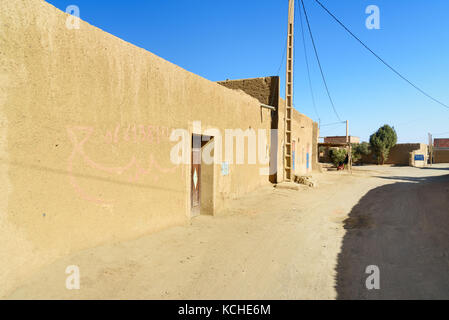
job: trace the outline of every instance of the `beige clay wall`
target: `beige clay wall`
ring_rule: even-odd
[[[241,90],[257,99],[262,103],[268,105],[276,107],[278,102],[279,94],[279,77],[275,76],[271,77],[266,77],[246,79],[232,80],[220,81],[219,84],[231,89],[237,90]]]
[[[401,165],[408,166],[410,162],[410,153],[414,151],[418,151],[427,156],[427,145],[418,143],[412,143],[410,144],[398,144],[393,147],[390,151],[389,157],[385,164],[397,165]],[[372,153],[362,157],[362,162],[366,164],[370,163],[374,164],[378,163],[375,157]]]
[[[66,29],[67,15],[41,0],[9,0],[0,2],[0,244],[0,296],[26,278],[31,272],[62,255],[104,243],[134,238],[165,227],[188,222],[190,213],[190,165],[175,165],[170,162],[170,151],[176,143],[168,140],[172,129],[182,128],[192,135],[194,119],[202,122],[202,129],[213,128],[270,129],[270,110],[261,110],[259,102],[248,95],[225,88],[186,71],[142,49],[136,47],[84,22],[78,31]],[[225,199],[235,197],[268,183],[268,178],[259,174],[260,165],[230,165],[229,175],[220,175],[220,165],[215,165],[214,208],[217,214],[223,209]]]
[[[262,103],[278,107],[278,115],[273,115],[274,121],[278,121],[272,124],[273,128],[279,128],[278,141],[277,162],[278,170],[277,181],[282,181],[283,177],[283,156],[284,126],[284,113],[285,103],[283,99],[276,99],[279,95],[279,77],[267,77],[263,78],[259,78],[235,80],[230,80],[219,82],[222,85],[235,90],[241,90],[256,98]],[[292,141],[295,141],[295,174],[300,175],[306,175],[318,169],[318,156],[317,147],[319,134],[318,129],[318,124],[311,119],[295,110],[293,110],[292,135]]]
[[[385,164],[408,165],[409,165],[410,159],[410,153],[414,151],[418,151],[423,154],[427,156],[427,145],[418,143],[416,144],[398,144],[391,149],[389,157]]]
[[[295,168],[294,173],[297,175],[306,175],[311,173],[313,169],[313,165],[312,163],[315,155],[313,147],[315,140],[313,136],[314,128],[314,121],[300,113],[294,109],[293,111],[292,132],[292,142],[295,141]]]
[[[280,80],[278,76],[271,76],[267,77],[244,79],[220,81],[219,84],[233,90],[242,91],[255,98],[261,103],[278,108],[279,98],[279,84]],[[270,141],[270,175],[269,180],[273,183],[277,183],[278,151],[278,135],[276,130],[279,124],[278,117],[278,113],[275,111],[271,111],[271,127],[274,131],[271,132]]]
[[[442,149],[444,150],[439,149],[441,150],[434,150],[434,163],[449,163],[449,149],[446,150]]]
[[[313,169],[313,163],[314,159],[317,159],[317,148],[313,148],[314,144],[318,142],[318,131],[317,124],[313,122],[313,120],[297,111],[296,109],[293,109],[292,118],[292,142],[295,141],[295,167],[294,174],[299,175],[307,175],[311,173]],[[278,156],[278,181],[283,181],[283,157],[284,135],[285,101],[280,97],[279,106],[279,126],[278,149],[279,147]],[[309,153],[309,163],[307,166],[307,153]],[[316,162],[314,166],[318,166]]]
[[[322,170],[320,165],[319,164],[319,152],[318,148],[319,134],[319,127],[317,122],[313,122],[313,131],[312,136],[313,140],[312,145],[312,156],[313,154],[312,163],[312,170],[315,171],[320,171]]]
[[[278,113],[273,113],[273,119],[272,128],[278,128],[278,150],[273,152],[273,156],[277,158],[276,162],[277,168],[277,178],[271,180],[281,182],[283,179],[283,155],[285,100],[279,97],[279,77],[265,77],[263,78],[258,78],[222,81],[218,83],[234,90],[241,90],[256,98],[262,103],[273,106],[278,108]],[[318,128],[318,124],[311,119],[294,109],[293,116],[292,141],[295,141],[295,174],[300,175],[305,175],[309,174],[314,170],[318,170],[318,153],[317,148],[319,133]],[[307,161],[307,153],[308,155],[308,164]]]

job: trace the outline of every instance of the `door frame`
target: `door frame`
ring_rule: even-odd
[[[201,214],[201,164],[202,160],[201,147],[201,142],[202,136],[197,134],[192,134],[191,162],[190,169],[190,216],[195,217]]]

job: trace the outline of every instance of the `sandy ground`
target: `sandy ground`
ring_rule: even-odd
[[[332,172],[314,175],[320,186],[314,189],[303,187],[298,191],[268,187],[230,203],[228,215],[217,217],[200,217],[193,220],[190,226],[173,228],[135,240],[89,249],[59,260],[43,268],[4,298],[14,299],[277,299],[358,299],[449,298],[449,165],[438,165],[431,169],[423,169],[404,167],[359,167],[351,174]],[[67,290],[65,268],[70,265],[80,266],[81,290]],[[367,265],[378,265],[380,272],[380,290],[367,290],[365,285]]]

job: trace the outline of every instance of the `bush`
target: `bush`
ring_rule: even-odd
[[[365,142],[363,142],[359,144],[352,144],[352,159],[354,163],[359,161],[362,157],[364,155],[368,155],[370,152],[370,147],[369,143]]]
[[[331,148],[329,151],[329,155],[332,162],[337,168],[340,164],[345,162],[347,154],[347,152],[345,149],[337,148]]]

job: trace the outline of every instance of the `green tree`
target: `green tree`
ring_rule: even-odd
[[[337,148],[331,148],[329,151],[329,155],[332,162],[337,168],[341,162],[342,164],[345,160],[347,155],[347,151],[345,149]]]
[[[379,128],[379,130],[370,136],[370,145],[372,150],[377,157],[378,164],[384,164],[388,158],[389,154],[391,148],[396,145],[397,141],[397,136],[396,132],[394,128],[388,125],[384,125],[383,127]]]
[[[354,163],[359,161],[362,157],[364,155],[368,155],[370,152],[370,147],[369,143],[365,142],[363,142],[359,144],[352,144],[352,159]]]

